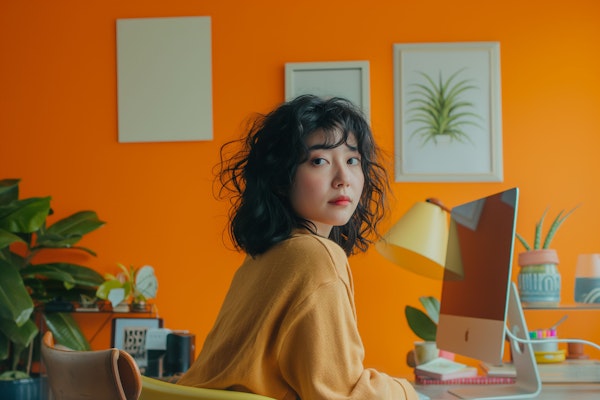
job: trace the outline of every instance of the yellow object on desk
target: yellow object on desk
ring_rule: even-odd
[[[556,363],[561,362],[565,360],[566,351],[564,350],[550,351],[536,351],[534,352],[537,363]]]

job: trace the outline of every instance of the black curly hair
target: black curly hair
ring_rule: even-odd
[[[262,254],[275,244],[289,238],[294,229],[303,228],[316,232],[313,224],[297,215],[291,206],[288,196],[298,165],[307,160],[309,152],[305,143],[306,137],[320,128],[332,139],[327,145],[332,148],[344,144],[351,133],[356,137],[365,179],[363,191],[358,205],[353,215],[344,226],[333,226],[329,237],[343,248],[347,255],[366,250],[373,241],[380,237],[376,227],[383,217],[387,192],[389,188],[387,173],[379,162],[380,152],[374,141],[370,127],[360,110],[347,100],[340,98],[325,99],[312,95],[303,95],[281,105],[266,115],[259,115],[251,124],[244,138],[224,144],[221,150],[220,170],[218,180],[220,184],[219,197],[229,197],[231,201],[229,232],[235,246],[252,256]],[[226,156],[229,146],[242,145],[230,158]],[[341,139],[336,140],[336,132],[342,132]]]

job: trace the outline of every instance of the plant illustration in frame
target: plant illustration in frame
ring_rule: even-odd
[[[407,103],[412,106],[408,110],[409,117],[408,122],[418,123],[419,127],[410,135],[411,139],[416,136],[420,137],[423,145],[431,141],[437,144],[438,139],[445,136],[452,140],[463,142],[467,141],[473,144],[472,140],[463,128],[465,124],[480,127],[477,120],[482,118],[472,110],[475,104],[460,97],[464,92],[478,88],[469,79],[457,80],[458,75],[465,70],[465,67],[451,74],[445,81],[441,70],[436,81],[426,73],[418,71],[417,73],[423,77],[426,82],[411,84],[415,88],[409,94],[416,96]]]
[[[395,120],[394,173],[396,181],[419,182],[483,182],[490,181],[501,182],[503,177],[500,75],[500,48],[498,42],[458,42],[454,43],[408,43],[394,44],[394,116]]]

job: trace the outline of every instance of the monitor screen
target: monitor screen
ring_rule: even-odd
[[[505,340],[505,332],[509,287],[510,283],[518,199],[518,188],[508,190],[454,207],[451,212],[449,237],[441,299],[440,314],[436,340],[439,348],[490,363],[498,363],[502,362]]]

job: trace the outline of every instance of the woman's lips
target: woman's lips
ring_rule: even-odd
[[[344,196],[340,196],[340,197],[333,199],[335,200],[330,201],[331,204],[343,206],[345,205],[349,205],[351,203],[351,199],[348,197]]]

